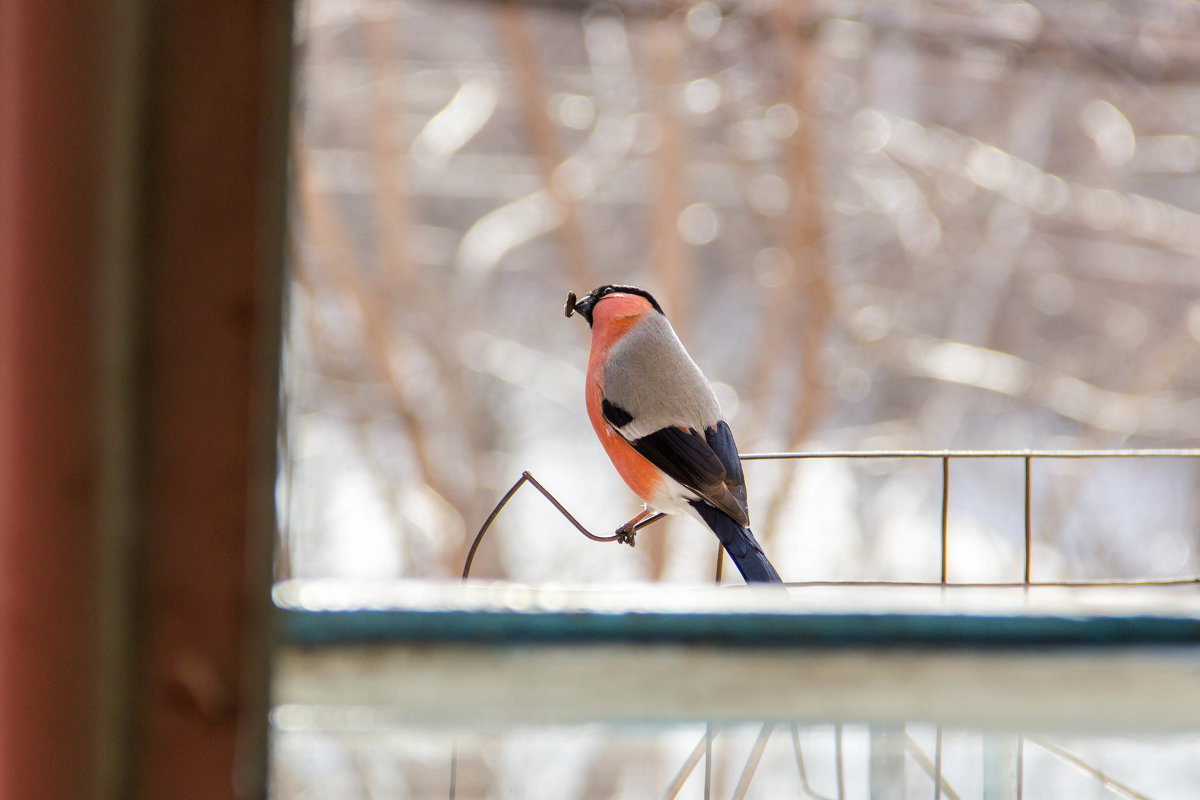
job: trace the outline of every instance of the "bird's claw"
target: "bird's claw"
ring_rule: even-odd
[[[616,529],[616,540],[620,543],[629,545],[631,547],[635,547],[635,540],[636,530],[633,525],[626,524]]]

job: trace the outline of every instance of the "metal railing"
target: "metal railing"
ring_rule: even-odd
[[[1200,449],[1028,450],[842,450],[799,452],[751,453],[740,455],[741,461],[849,460],[936,460],[941,462],[940,580],[936,582],[869,580],[848,580],[788,582],[787,586],[919,586],[936,585],[975,588],[999,588],[1011,586],[1070,587],[1105,586],[1166,586],[1200,584],[1200,576],[1174,579],[1033,581],[1033,525],[1032,514],[1033,462],[1041,460],[1122,459],[1200,459]],[[1019,582],[948,582],[950,467],[952,461],[976,459],[1020,460],[1024,464],[1023,497],[1024,526],[1023,580]],[[591,532],[541,483],[526,470],[501,498],[479,530],[470,547],[464,563],[462,578],[467,580],[475,556],[487,532],[509,502],[525,483],[529,483],[580,533],[593,541],[604,542],[623,541],[620,535],[598,535]],[[643,520],[633,527],[638,531],[664,517],[660,512]],[[719,557],[717,577],[719,582],[721,561]]]
[[[789,587],[940,587],[944,588],[1127,587],[1200,585],[1200,577],[1133,580],[1067,581],[1038,581],[1034,577],[1032,496],[1035,483],[1034,461],[1066,459],[1200,459],[1200,449],[1141,449],[1137,450],[887,450],[743,454],[742,461],[844,459],[934,460],[941,465],[940,516],[940,581],[827,580],[789,583]],[[952,462],[971,459],[1005,459],[1023,464],[1023,573],[1021,581],[970,583],[948,581],[948,556],[952,539],[949,523]],[[1025,794],[1025,755],[1028,744],[1064,763],[1118,796],[1137,798],[1149,797],[1046,737],[1007,734],[985,737],[983,769],[986,797],[1016,800]],[[824,800],[845,798],[842,756],[844,728],[840,723],[834,726],[838,781],[836,795],[819,794],[809,783],[800,740],[800,725],[768,721],[763,724],[739,777],[732,797],[746,796],[770,737],[775,733],[790,734],[803,795]],[[960,797],[944,776],[943,725],[937,724],[931,753],[901,726],[870,728],[871,746],[892,747],[902,761],[907,756],[932,780],[934,800]],[[493,523],[524,484],[529,483],[582,534],[596,541],[619,541],[616,535],[602,536],[589,532],[532,474],[525,472],[501,498],[473,540],[462,571],[464,580],[469,576],[471,561]],[[665,790],[664,798],[675,798],[697,768],[705,769],[704,798],[710,797],[713,741],[731,726],[710,723]],[[985,614],[973,623],[984,627],[990,623]],[[1195,645],[1190,636],[1182,636],[1178,644]],[[386,636],[386,625],[372,634]],[[653,517],[637,526],[643,527],[657,519]],[[577,633],[586,637],[586,625]],[[310,637],[309,645],[320,644]],[[966,637],[977,644],[981,639]],[[872,640],[869,647],[882,641]]]

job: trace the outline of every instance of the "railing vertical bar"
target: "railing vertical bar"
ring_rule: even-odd
[[[1018,736],[1017,753],[1017,787],[1016,796],[1017,800],[1023,800],[1024,753],[1024,736]]]
[[[1031,472],[1032,456],[1027,454],[1024,458],[1024,567],[1023,580],[1026,585],[1031,584],[1031,553],[1032,537],[1031,514]]]
[[[939,723],[936,728],[934,762],[934,773],[935,771],[934,783],[935,787],[934,800],[941,800],[942,794],[942,787],[943,777],[942,773],[943,761],[943,729]]]
[[[713,727],[711,721],[706,724],[705,742],[704,763],[704,790],[703,794],[704,800],[711,800],[712,755]]]
[[[1015,800],[1019,797],[1020,749],[1020,737],[1005,733],[985,733],[983,737],[983,800]]]
[[[948,506],[949,484],[949,455],[942,457],[942,485],[941,508],[941,551],[940,580],[943,585],[948,582]]]
[[[843,726],[840,722],[835,724],[835,757],[837,788],[837,796],[838,800],[845,800],[845,782],[844,761],[843,738]]]

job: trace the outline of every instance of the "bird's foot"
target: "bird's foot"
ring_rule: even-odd
[[[631,547],[635,547],[635,540],[636,530],[634,521],[629,521],[615,530],[616,540],[620,543],[629,545]]]

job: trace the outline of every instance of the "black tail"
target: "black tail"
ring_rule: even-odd
[[[705,503],[693,501],[692,505],[709,527],[713,530],[747,583],[768,583],[783,584],[782,580],[758,543],[750,529],[743,527],[723,512]]]

